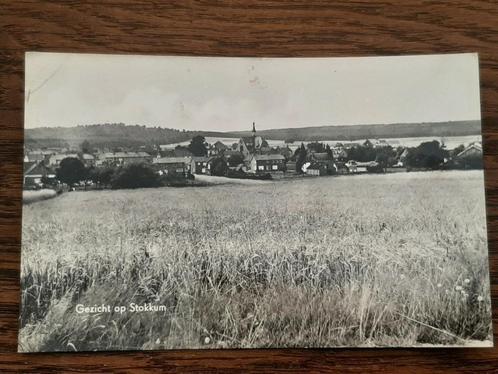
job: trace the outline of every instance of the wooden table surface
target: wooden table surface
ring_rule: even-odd
[[[324,1],[124,1],[74,1],[46,2],[0,0],[0,193],[0,372],[151,372],[156,370],[209,372],[290,371],[381,373],[390,372],[498,372],[498,349],[429,349],[217,350],[76,354],[16,354],[19,292],[23,118],[23,57],[25,51],[42,51],[226,56],[354,56],[462,52],[480,52],[481,86],[492,290],[496,340],[498,308],[498,1],[355,1],[340,3]]]

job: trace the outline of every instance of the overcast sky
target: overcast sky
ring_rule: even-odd
[[[352,58],[216,58],[44,53],[26,53],[25,128],[48,126],[69,126],[104,123],[123,123],[186,129],[227,131],[236,130],[250,130],[254,120],[258,129],[315,126],[446,121],[480,119],[478,64],[477,54]]]

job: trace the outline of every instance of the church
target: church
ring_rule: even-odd
[[[256,132],[255,124],[253,121],[252,136],[239,138],[238,151],[243,155],[245,164],[250,172],[255,173],[273,173],[285,171],[285,157],[280,154],[269,154],[271,150],[267,141],[262,137],[257,135]]]
[[[252,136],[242,137],[239,139],[238,148],[237,150],[242,154],[245,160],[249,160],[253,155],[258,154],[263,154],[269,151],[270,148],[266,140],[262,137],[256,135],[255,123],[253,122],[252,132]]]

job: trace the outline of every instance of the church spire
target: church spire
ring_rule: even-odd
[[[252,135],[252,144],[253,150],[251,151],[255,154],[257,149],[256,144],[256,135],[255,122],[253,122]]]

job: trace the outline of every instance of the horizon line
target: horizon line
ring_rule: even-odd
[[[104,123],[84,124],[80,124],[68,126],[60,126],[62,125],[51,126],[24,127],[24,130],[47,129],[67,129],[81,127],[103,126],[116,125],[123,125],[129,127],[136,127],[157,128],[182,131],[187,132],[206,132],[229,133],[251,132],[251,129],[247,130],[235,130],[231,131],[223,130],[213,130],[191,129],[179,128],[156,125],[133,124],[129,124],[121,122],[106,122]],[[468,122],[482,122],[482,117],[477,119],[464,119],[460,120],[438,121],[405,122],[375,123],[362,123],[345,125],[343,124],[302,126],[294,127],[285,127],[273,128],[257,129],[259,131],[288,130],[293,130],[310,128],[335,127],[375,126],[403,125],[412,124],[412,125],[419,124],[432,124],[445,123]],[[257,121],[253,121],[256,123],[256,128],[257,128]]]

